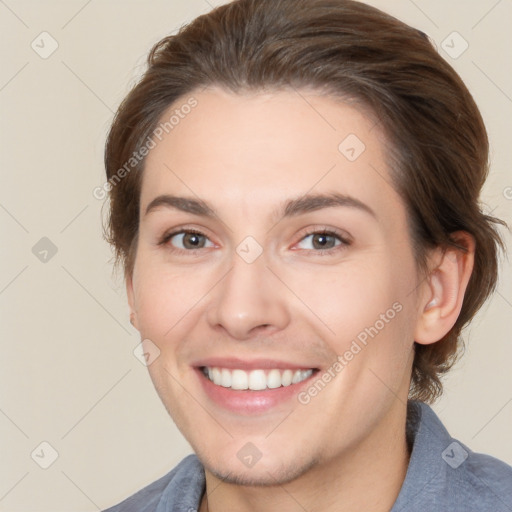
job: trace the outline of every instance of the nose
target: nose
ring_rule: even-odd
[[[270,334],[285,328],[289,324],[290,318],[289,309],[287,308],[285,291],[271,271],[267,268],[265,259],[262,255],[254,262],[248,263],[234,253],[231,269],[218,285],[212,291],[207,317],[209,325],[216,330],[222,330],[232,338],[239,340],[247,340],[256,335],[264,332]]]

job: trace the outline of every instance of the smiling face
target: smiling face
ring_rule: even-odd
[[[404,425],[420,290],[404,205],[392,186],[385,155],[386,140],[370,118],[338,100],[306,92],[283,91],[270,94],[234,94],[211,88],[195,94],[198,104],[147,156],[142,185],[139,234],[133,277],[127,283],[130,304],[140,336],[158,347],[160,354],[149,366],[150,375],[167,410],[209,471],[240,483],[269,484],[288,481],[316,468],[351,456],[355,450],[376,453]]]

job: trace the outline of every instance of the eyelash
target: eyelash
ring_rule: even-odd
[[[352,244],[352,241],[344,234],[332,228],[325,228],[321,229],[310,228],[303,233],[297,243],[299,243],[309,236],[314,235],[323,235],[335,237],[341,243],[329,249],[321,250],[308,249],[305,251],[310,251],[316,253],[316,255],[326,256],[344,249]],[[180,254],[191,254],[193,255],[205,248],[193,249],[180,249],[172,246],[169,242],[175,236],[181,234],[195,234],[204,237],[209,240],[208,236],[198,230],[181,227],[173,231],[164,235],[158,243],[159,246],[165,245],[169,244],[171,251]]]
[[[350,246],[352,242],[347,235],[335,229],[325,227],[320,229],[316,228],[309,228],[301,235],[300,240],[296,243],[299,243],[309,236],[314,235],[320,235],[331,236],[339,240],[340,244],[336,245],[330,249],[318,250],[311,249],[307,250],[312,252],[319,256],[327,256],[337,252],[345,249]]]
[[[169,243],[172,238],[177,235],[182,234],[194,234],[202,236],[208,239],[206,235],[200,231],[194,229],[190,229],[181,227],[171,232],[164,235],[158,243],[158,245],[165,245],[169,244],[173,252],[193,254],[197,251],[201,250],[203,248],[197,249],[191,249],[185,250],[174,247]]]

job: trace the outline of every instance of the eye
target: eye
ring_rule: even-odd
[[[349,242],[336,233],[329,231],[317,231],[308,234],[300,240],[296,247],[300,249],[319,251],[327,251],[335,248],[341,245],[348,245]]]
[[[209,247],[213,247],[214,245],[206,236],[199,232],[191,231],[181,231],[179,232],[171,233],[164,238],[163,243],[170,243],[174,247],[181,250],[194,250]]]

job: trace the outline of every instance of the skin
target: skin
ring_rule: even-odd
[[[199,105],[152,150],[146,160],[141,194],[140,231],[133,273],[127,277],[127,291],[133,322],[143,338],[151,340],[161,352],[147,369],[165,406],[205,467],[207,488],[200,508],[211,512],[277,510],[286,511],[390,511],[406,475],[409,458],[405,436],[406,407],[413,357],[413,343],[435,343],[452,327],[460,311],[464,291],[472,269],[473,243],[468,234],[458,234],[468,252],[434,250],[430,255],[430,272],[425,279],[418,271],[409,234],[405,206],[392,186],[385,155],[386,139],[369,116],[342,102],[308,90],[234,94],[215,87],[194,93]],[[204,357],[276,358],[327,371],[361,331],[371,326],[397,302],[403,308],[306,406],[293,399],[259,415],[236,414],[217,406],[204,392],[192,363]],[[375,214],[350,206],[327,207],[283,218],[282,203],[307,194],[346,194],[366,204]],[[208,218],[162,205],[145,214],[152,199],[164,194],[204,200],[217,214]],[[352,163],[337,148],[350,133],[365,143],[365,151]],[[165,234],[184,228],[203,232],[197,250],[187,249],[180,234],[160,244]],[[235,250],[247,236],[252,236],[264,252],[250,265]],[[236,453],[249,441],[263,454],[251,469],[242,464]],[[328,251],[309,232],[336,231],[350,244],[331,237]]]

